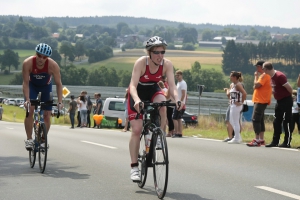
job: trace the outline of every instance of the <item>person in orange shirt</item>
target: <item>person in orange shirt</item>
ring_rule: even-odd
[[[247,144],[247,146],[252,147],[258,147],[262,145],[265,145],[264,136],[265,128],[264,117],[264,113],[267,106],[268,104],[269,106],[271,102],[272,90],[271,81],[271,77],[262,70],[262,67],[264,63],[264,61],[258,61],[255,66],[256,70],[254,74],[254,91],[253,95],[252,100],[254,104],[252,118],[253,127],[255,134],[255,138],[251,142]]]

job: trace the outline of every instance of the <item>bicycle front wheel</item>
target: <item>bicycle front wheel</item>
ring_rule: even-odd
[[[36,148],[36,138],[34,138],[34,144],[33,148],[29,150],[29,159],[30,167],[33,168],[35,164],[36,158],[36,151],[37,153]],[[35,134],[36,127],[35,122],[33,125],[33,131]]]
[[[138,186],[141,188],[143,188],[146,182],[147,177],[147,173],[148,169],[146,159],[147,154],[146,153],[146,148],[145,135],[143,134],[141,134],[140,139],[140,144],[138,156],[138,165],[140,177],[140,182],[138,182]]]
[[[47,135],[47,131],[46,127],[44,123],[41,123],[39,129],[40,139],[41,137],[40,144],[38,149],[39,157],[39,164],[40,172],[43,173],[44,173],[46,167],[47,155],[48,146]]]
[[[156,133],[153,137],[153,166],[154,185],[158,198],[160,199],[164,198],[167,189],[168,181],[169,164],[168,155],[168,151],[166,138],[162,130],[159,128]]]

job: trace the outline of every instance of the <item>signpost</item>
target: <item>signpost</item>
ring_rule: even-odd
[[[63,87],[62,93],[64,100],[63,99],[63,104],[64,106],[62,107],[65,107],[65,99],[70,93],[70,91],[65,87]],[[64,124],[65,122],[65,112],[64,114]]]
[[[205,86],[203,85],[199,85],[198,83],[197,87],[199,92],[199,99],[198,112],[198,116],[200,116],[200,96],[201,96]]]

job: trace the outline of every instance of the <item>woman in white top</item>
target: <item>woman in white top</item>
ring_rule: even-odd
[[[78,105],[79,104],[78,108],[79,106],[80,112],[81,124],[81,128],[84,127],[86,127],[87,121],[87,102],[85,96],[81,95],[77,101]]]
[[[293,90],[293,96],[292,94],[293,100],[292,115],[292,119],[290,129],[290,130],[292,134],[295,128],[295,124],[297,124],[298,132],[299,134],[300,132],[300,127],[299,114],[299,110],[297,102],[297,91],[295,90]]]
[[[228,141],[229,144],[234,144],[241,143],[242,139],[241,138],[240,129],[241,129],[240,125],[240,121],[241,113],[243,107],[243,103],[246,98],[247,93],[244,89],[243,85],[241,83],[243,79],[242,77],[242,73],[240,72],[233,71],[232,73],[231,71],[230,79],[233,84],[233,87],[229,90],[230,96],[230,124],[232,125],[235,134],[232,140]]]

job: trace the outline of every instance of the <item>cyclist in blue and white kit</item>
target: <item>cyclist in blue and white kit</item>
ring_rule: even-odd
[[[60,69],[57,63],[49,57],[52,55],[52,50],[50,46],[44,43],[40,43],[35,47],[36,55],[32,56],[24,60],[22,69],[23,81],[23,92],[25,101],[24,105],[27,106],[27,103],[30,102],[30,99],[36,99],[39,92],[41,92],[41,101],[44,102],[50,100],[50,92],[52,92],[52,75],[55,81],[58,100],[58,107],[62,109],[62,84],[61,80]],[[32,135],[33,123],[33,119],[34,105],[29,110],[29,115],[24,121],[25,128],[27,136],[27,140],[25,142],[25,149],[31,149],[33,145]],[[50,128],[50,119],[52,108],[52,106],[45,106],[43,109],[44,121],[48,132]]]

